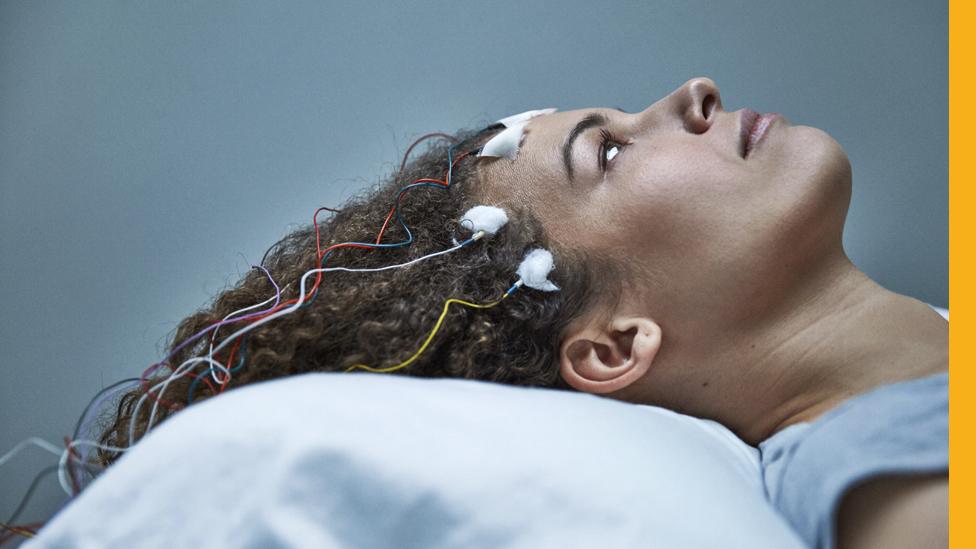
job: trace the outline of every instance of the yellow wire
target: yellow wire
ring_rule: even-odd
[[[454,298],[448,299],[444,305],[443,310],[434,327],[426,339],[414,355],[401,363],[390,367],[382,368],[374,368],[364,364],[356,364],[346,369],[345,373],[358,368],[364,370],[376,373],[388,373],[406,367],[417,359],[426,349],[442,325],[451,304],[456,303],[478,309],[486,309],[494,307],[503,301],[510,294],[506,293],[499,299],[491,303],[485,304],[476,304]]]
[[[0,527],[1,527],[14,533],[28,538],[32,538],[35,537],[35,534],[25,529],[19,527],[13,526],[8,525],[0,521]]]

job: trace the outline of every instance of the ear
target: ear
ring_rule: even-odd
[[[606,394],[625,388],[641,378],[649,370],[661,344],[662,332],[658,324],[646,317],[617,317],[607,326],[587,326],[571,330],[564,339],[560,351],[560,374],[566,382],[579,391],[597,394]]]

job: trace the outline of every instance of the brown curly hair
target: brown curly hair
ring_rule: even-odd
[[[453,297],[476,302],[495,301],[515,280],[514,270],[529,248],[542,246],[552,251],[557,265],[551,276],[561,291],[549,293],[523,288],[499,306],[484,311],[453,306],[436,337],[417,361],[395,373],[420,377],[456,377],[519,385],[569,389],[559,374],[557,364],[561,334],[570,321],[585,310],[608,288],[596,285],[592,258],[549,239],[538,222],[529,211],[509,211],[509,223],[497,234],[449,254],[404,268],[372,273],[326,272],[314,300],[296,311],[255,328],[243,342],[246,365],[233,375],[227,389],[275,378],[312,372],[342,372],[356,363],[380,367],[395,366],[413,354],[432,329],[446,299]],[[450,189],[422,187],[413,189],[400,201],[400,214],[414,237],[410,246],[376,250],[340,248],[328,258],[328,266],[371,268],[403,262],[448,248],[471,234],[458,221],[465,210],[480,203],[487,174],[483,164],[498,161],[469,154],[454,166]],[[347,202],[319,227],[323,246],[344,242],[371,242],[403,186],[422,178],[442,179],[447,169],[448,142],[428,142],[427,150],[379,184]],[[275,295],[275,289],[264,272],[252,268],[237,285],[217,295],[211,305],[182,320],[167,348],[172,353],[180,343],[231,313]],[[319,266],[315,230],[311,223],[296,230],[273,245],[262,264],[282,287],[282,301],[298,297],[301,274]],[[102,424],[101,444],[127,448],[131,415],[136,412],[136,440],[146,432],[150,406],[135,407],[148,388],[167,379],[168,370],[120,397],[115,414]],[[203,401],[215,394],[202,383],[191,384],[193,376],[183,376],[169,385],[155,425],[188,404]],[[500,129],[497,124],[477,132],[463,131],[453,137],[455,157],[475,150]],[[178,365],[190,358],[207,354],[208,336],[174,353],[169,364]],[[384,243],[402,242],[409,235],[395,222],[384,233]],[[121,453],[100,448],[97,461],[109,466]],[[224,336],[243,326],[238,323],[225,331]]]

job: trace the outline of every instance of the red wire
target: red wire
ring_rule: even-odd
[[[413,148],[425,140],[434,137],[442,137],[452,141],[455,141],[454,137],[448,134],[440,132],[434,132],[423,135],[414,141],[408,148],[403,156],[397,176],[397,181],[399,181],[408,158]]]
[[[209,368],[193,376],[193,379],[202,381],[210,390],[212,395],[218,394],[218,392],[211,383],[208,377],[210,374],[210,370]]]
[[[322,251],[320,229],[317,220],[317,216],[322,209],[331,210],[331,208],[319,207],[313,215],[313,224],[315,228],[317,255],[317,269],[321,262],[322,258],[328,253],[333,250],[345,248],[356,248],[370,250],[375,249],[368,245],[353,243],[340,243],[334,244]],[[279,311],[285,307],[299,302],[301,298],[292,298],[282,303],[260,316],[254,318],[254,323]],[[315,294],[322,280],[322,272],[319,271],[312,287],[305,296],[306,299]]]
[[[166,406],[170,411],[181,409],[183,405],[166,400],[159,397],[150,390],[149,379],[144,379],[140,381],[142,387],[148,397],[161,405]]]
[[[238,339],[235,343],[230,352],[227,364],[233,364],[234,357],[240,346],[242,340]],[[215,392],[215,394],[223,393],[230,381],[230,376],[226,376],[223,381],[223,382],[219,384],[220,387],[219,392]]]
[[[33,535],[36,535],[38,529],[44,526],[45,522],[36,522],[22,525],[6,525],[5,531],[0,533],[0,545],[4,544],[16,535],[24,536],[23,531]]]
[[[321,238],[319,226],[317,220],[318,213],[324,209],[331,210],[331,208],[319,207],[313,215],[313,224],[315,228],[317,255],[317,263],[321,264],[322,257],[330,251],[343,248],[357,248],[371,250],[372,246],[354,243],[342,243],[334,244],[323,250],[321,247]],[[254,323],[273,314],[288,306],[299,302],[301,298],[292,298],[267,311],[263,314],[254,318]],[[318,271],[315,282],[302,301],[309,298],[314,295],[321,283],[322,277],[322,272]]]
[[[394,214],[396,209],[396,203],[395,203],[386,217],[375,242],[376,244],[380,244],[384,233],[388,226],[389,222]],[[444,180],[431,179],[427,178],[421,178],[413,181],[412,184],[429,182],[439,184],[445,187],[449,187],[449,182],[446,181],[448,172],[445,172]],[[451,165],[451,171],[459,161],[471,152],[464,152],[454,159]],[[401,198],[406,191],[402,189],[397,198],[397,203]],[[405,163],[406,158],[405,156],[404,161]]]
[[[396,182],[401,179],[403,170],[411,152],[416,146],[425,140],[434,137],[442,137],[454,141],[454,137],[442,132],[434,132],[422,136],[416,140],[409,146],[402,159],[401,164],[397,173]],[[380,244],[384,232],[395,210],[395,204],[387,216],[377,237],[376,244]],[[448,183],[434,180],[437,182],[446,185]]]
[[[390,210],[379,232],[376,240],[376,244],[380,244],[383,235],[388,226],[389,222],[396,210],[396,204]],[[428,182],[440,184],[445,187],[448,185],[444,182],[439,180],[425,179],[423,180],[417,180],[413,182],[415,183]],[[411,189],[402,189],[398,195],[397,202],[401,199],[404,194]]]

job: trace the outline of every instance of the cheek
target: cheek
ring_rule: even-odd
[[[615,204],[606,211],[616,211],[637,234],[643,237],[651,236],[659,246],[674,246],[687,249],[727,232],[730,226],[739,216],[742,208],[742,181],[735,179],[737,171],[720,157],[704,158],[679,151],[674,154],[660,155],[623,174],[605,190]]]
[[[775,149],[760,163],[747,164],[737,159],[678,150],[625,165],[588,194],[585,211],[572,221],[581,233],[581,244],[597,246],[640,260],[642,264],[692,286],[714,283],[710,276],[736,276],[760,280],[762,273],[779,268],[789,260],[815,255],[827,245],[838,244],[850,194],[850,167],[844,152],[825,133],[806,128]]]

